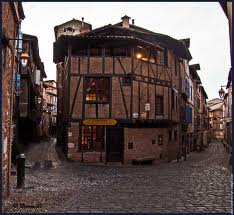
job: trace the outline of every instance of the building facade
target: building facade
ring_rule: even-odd
[[[44,92],[44,96],[43,96],[45,100],[44,102],[46,103],[44,107],[44,111],[45,110],[48,112],[49,116],[49,125],[48,125],[51,135],[56,135],[57,117],[57,85],[56,81],[52,80],[47,80],[43,82]]]
[[[23,66],[21,64],[21,71],[20,69],[21,77],[21,93],[19,97],[19,139],[19,143],[24,145],[32,142],[36,142],[40,141],[42,135],[41,128],[42,109],[43,87],[42,82],[46,75],[43,62],[41,60],[39,53],[38,40],[36,36],[25,34],[23,34],[23,53],[30,57],[29,58],[27,64]]]
[[[66,154],[69,159],[87,162],[110,162],[117,161],[125,163],[129,163],[136,159],[142,159],[147,158],[169,160],[176,159],[180,146],[180,104],[182,88],[185,90],[186,81],[181,81],[185,71],[185,61],[188,68],[188,62],[191,58],[191,54],[185,44],[168,36],[155,33],[129,23],[130,17],[124,16],[119,24],[104,26],[84,33],[73,35],[61,34],[54,44],[54,61],[57,65],[58,101],[58,132],[61,136],[57,138],[65,144]],[[63,29],[55,28],[55,32],[63,32],[64,25],[59,26]]]
[[[223,103],[222,99],[221,99],[215,98],[217,99],[213,99],[209,101],[208,102],[209,114],[209,118],[210,128],[212,133],[211,134],[212,139],[218,140],[221,141],[224,139],[224,134],[223,113],[224,109],[223,107]]]
[[[2,148],[2,187],[3,201],[9,196],[9,189],[11,166],[11,147],[13,136],[13,105],[15,98],[14,90],[15,91],[14,77],[18,62],[17,57],[18,54],[15,48],[17,44],[18,33],[20,29],[21,21],[25,18],[23,8],[21,3],[17,2],[1,2],[2,12],[2,86]]]
[[[229,152],[233,151],[232,150],[232,82],[231,75],[232,77],[231,69],[229,72],[227,85],[226,86],[227,92],[224,97],[223,102],[223,112],[224,110],[223,117],[224,135],[224,143],[226,146]]]

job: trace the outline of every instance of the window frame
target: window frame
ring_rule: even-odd
[[[155,109],[156,115],[161,115],[159,116],[164,115],[164,99],[163,95],[156,95]],[[162,99],[161,100],[161,110],[163,110],[159,113],[157,108],[158,98]]]
[[[105,151],[104,142],[104,126],[90,126],[82,125],[81,128],[81,137],[79,145],[79,151],[86,152],[103,152]],[[97,141],[98,131],[98,129],[102,129],[103,134],[102,138],[103,138],[100,149],[97,148],[97,142],[94,142]],[[90,145],[91,146],[87,148],[83,146],[86,145],[86,144],[83,144],[83,139],[85,142],[85,138],[89,137],[91,142]],[[84,130],[85,132],[85,128],[89,128],[90,133],[83,133]],[[87,147],[88,146],[89,146],[89,143],[87,143]],[[94,138],[96,138],[95,141],[94,140]],[[94,131],[95,128],[95,133]]]
[[[87,104],[109,104],[110,100],[110,95],[111,91],[110,86],[111,88],[111,79],[110,77],[94,76],[88,76],[84,77],[85,84],[84,89],[85,98],[84,102]],[[88,84],[90,79],[94,79],[95,81],[96,88],[95,92],[96,100],[87,100],[87,98],[88,92],[87,94]],[[100,100],[97,98],[99,98],[101,94],[102,93],[98,92],[101,88],[99,87],[103,86],[100,84],[100,80],[102,79],[104,79],[108,80],[108,85],[106,89],[102,89],[101,92],[107,92],[107,100]]]

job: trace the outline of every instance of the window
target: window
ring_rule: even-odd
[[[169,130],[169,141],[173,140],[172,139],[172,132],[173,131]]]
[[[174,90],[172,88],[171,93],[171,104],[173,110],[174,108]]]
[[[80,149],[82,150],[93,151],[103,151],[104,147],[104,130],[103,126],[82,126],[82,133]]]
[[[185,82],[185,92],[188,97],[190,97],[190,84],[188,79],[186,79]]]
[[[87,103],[93,103],[91,102],[100,103],[107,103],[109,100],[109,88],[110,82],[109,78],[87,78],[86,81],[86,97],[85,99]]]
[[[131,86],[131,77],[123,77],[122,80],[122,85],[125,86]]]
[[[130,141],[128,143],[128,149],[133,149],[133,143],[134,142]]]
[[[174,140],[177,141],[177,130],[175,130],[174,133]]]
[[[156,96],[156,114],[159,115],[163,115],[163,96]]]
[[[158,138],[158,145],[163,145],[163,135],[159,135]]]

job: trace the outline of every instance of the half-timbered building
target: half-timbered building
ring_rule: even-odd
[[[191,60],[191,55],[184,42],[165,35],[153,32],[137,26],[133,23],[129,23],[130,17],[124,16],[121,22],[114,25],[110,24],[96,29],[83,32],[76,28],[75,20],[69,22],[70,28],[75,29],[72,34],[60,34],[54,43],[54,61],[57,65],[58,105],[58,142],[63,145],[69,159],[85,162],[115,162],[130,163],[134,160],[155,159],[171,160],[176,158],[179,149],[180,131],[180,98],[182,88],[181,77],[184,77],[184,66],[182,62]],[[66,25],[55,26],[55,32],[62,32]],[[84,20],[77,28],[82,28]]]

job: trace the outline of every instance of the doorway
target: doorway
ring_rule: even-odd
[[[124,151],[123,142],[124,142],[123,137],[123,128],[119,127],[107,127],[106,130],[106,161],[109,162],[123,162],[123,149]]]

